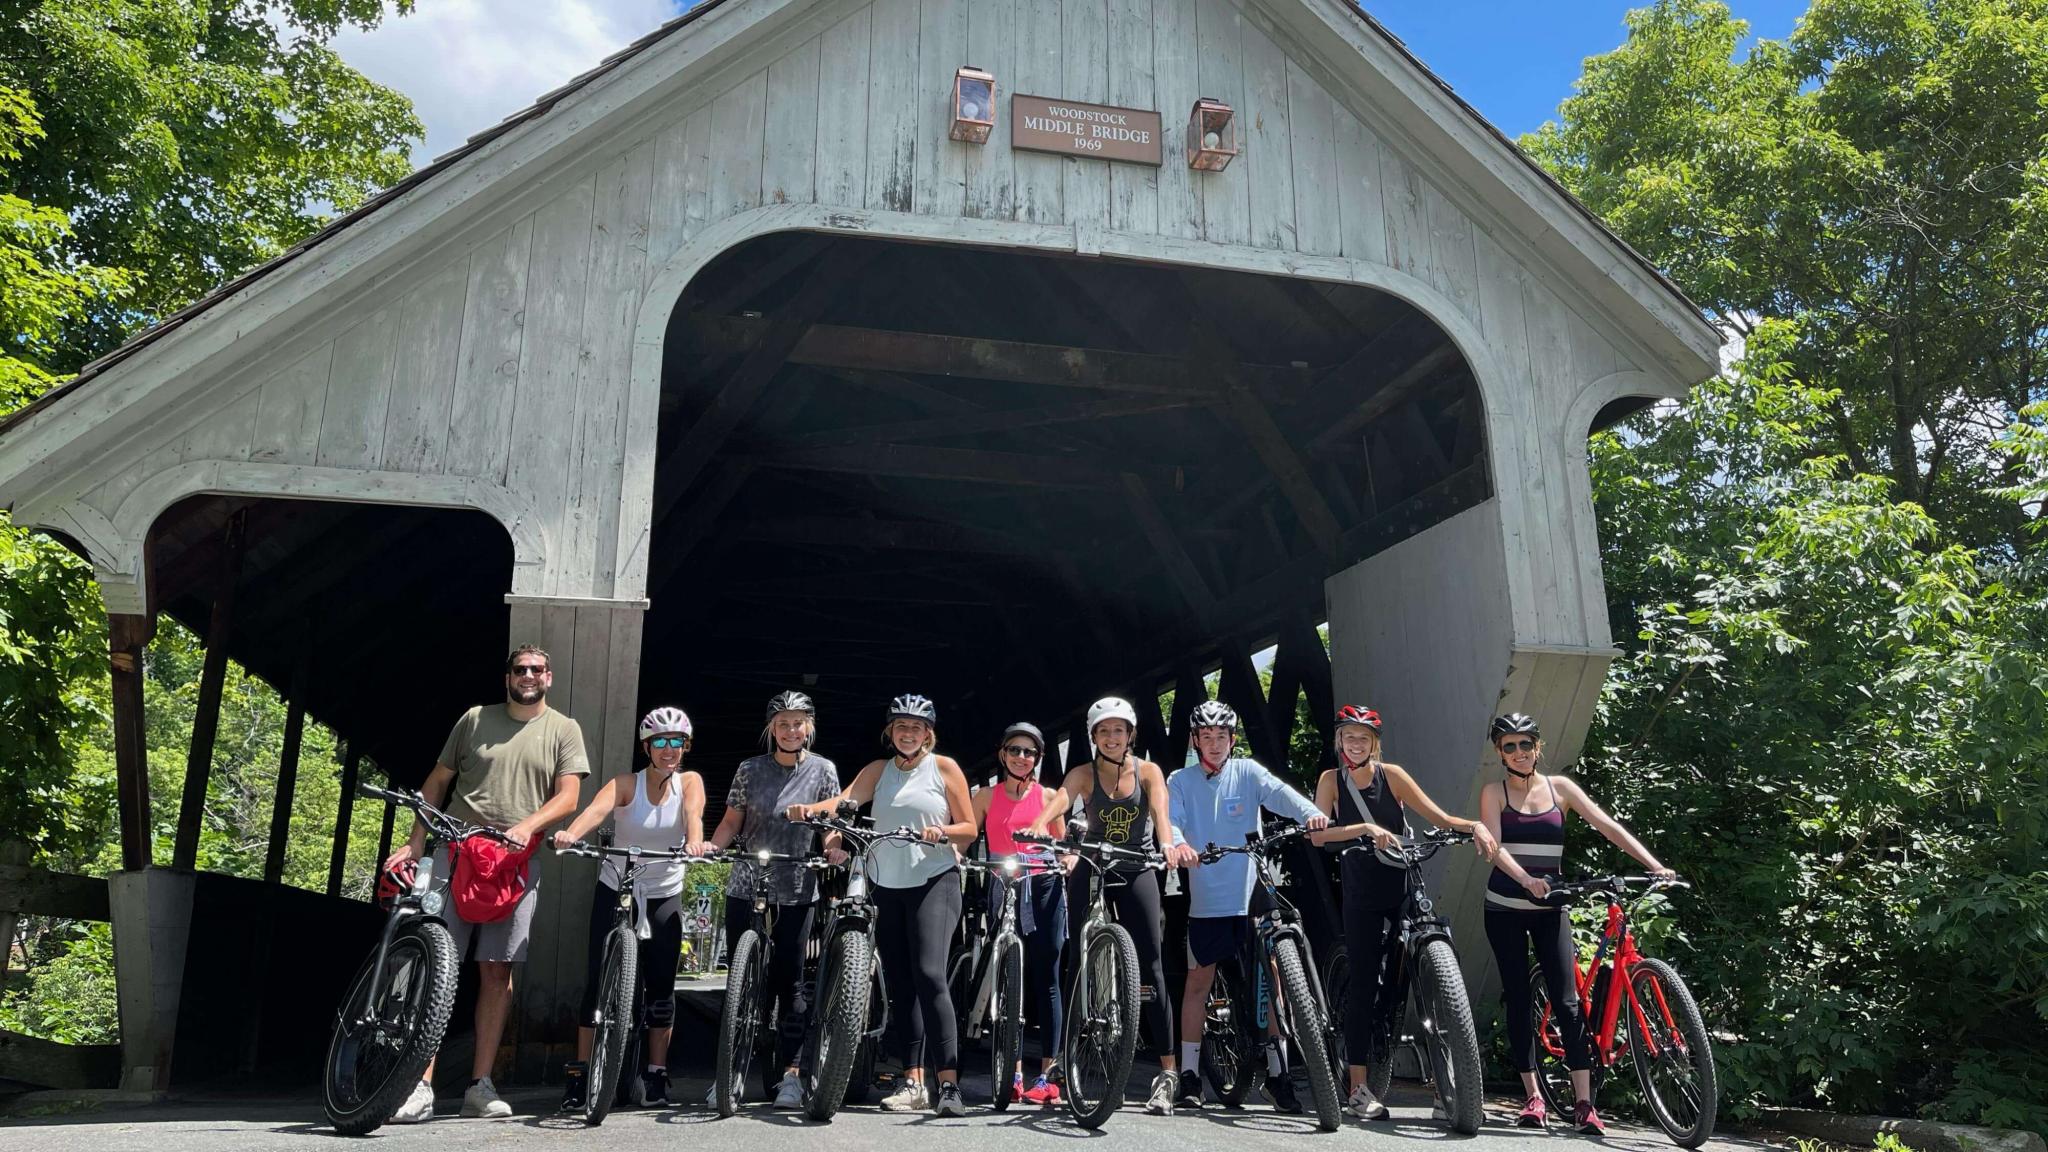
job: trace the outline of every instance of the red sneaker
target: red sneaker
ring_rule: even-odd
[[[1025,1102],[1046,1106],[1061,1104],[1061,1096],[1058,1084],[1041,1075],[1035,1081],[1032,1086],[1022,1092],[1020,1099]]]
[[[1574,1122],[1580,1134],[1592,1136],[1604,1136],[1605,1127],[1594,1106],[1590,1101],[1579,1101],[1576,1105]]]
[[[1516,1120],[1516,1126],[1524,1128],[1544,1128],[1547,1121],[1547,1109],[1541,1095],[1531,1095],[1525,1103]]]
[[[1026,1099],[1026,1091],[1024,1087],[1022,1076],[1018,1075],[1013,1080],[1011,1088],[1011,1103],[1020,1102]]]

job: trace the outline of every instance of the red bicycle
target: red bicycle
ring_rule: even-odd
[[[1640,954],[1629,926],[1629,889],[1641,887],[1643,895],[1666,888],[1691,886],[1680,879],[1620,875],[1553,884],[1549,893],[1558,899],[1597,893],[1607,898],[1607,918],[1590,965],[1582,967],[1574,957],[1574,974],[1580,1002],[1585,1009],[1595,1095],[1607,1070],[1627,1054],[1650,1109],[1660,1127],[1682,1148],[1697,1148],[1712,1135],[1717,1109],[1717,1082],[1710,1040],[1694,997],[1670,963]],[[1574,1098],[1559,1028],[1553,1018],[1540,967],[1530,973],[1538,1050],[1538,1078],[1542,1094],[1553,1113],[1567,1115]],[[1625,1005],[1628,1027],[1621,1028]],[[1627,978],[1614,981],[1617,970]]]

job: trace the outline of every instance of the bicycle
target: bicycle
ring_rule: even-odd
[[[815,817],[804,822],[827,832],[839,832],[850,856],[845,867],[845,891],[830,899],[820,943],[812,1003],[814,1007],[800,1063],[806,1083],[805,1115],[816,1121],[830,1120],[848,1099],[857,1102],[866,1095],[866,1072],[858,1089],[850,1087],[857,1067],[871,1071],[876,1047],[888,1024],[886,984],[876,951],[877,907],[867,882],[867,858],[874,848],[886,842],[924,843],[918,831],[903,829],[881,832],[851,822],[856,806],[842,801],[836,817]]]
[[[739,936],[728,959],[727,984],[721,1016],[714,1085],[714,1103],[720,1117],[732,1117],[743,1098],[745,1077],[750,1067],[757,1072],[764,1096],[772,1095],[777,1077],[774,1065],[774,1030],[768,1026],[774,1017],[768,980],[773,964],[774,926],[778,906],[768,901],[765,877],[752,902],[750,925]],[[789,855],[761,850],[752,855],[763,868],[772,863],[789,863],[817,872],[833,867],[822,857]],[[795,1010],[793,1005],[782,1005],[783,1012]]]
[[[426,846],[410,878],[396,870],[387,873],[399,890],[375,949],[358,973],[338,1009],[323,1076],[323,1110],[337,1133],[364,1135],[387,1123],[419,1082],[444,1037],[455,1000],[459,971],[453,940],[442,918],[447,892],[435,889],[435,865],[442,849],[476,836],[505,841],[503,832],[457,819],[428,803],[418,791],[391,790],[362,783],[359,793],[413,810],[427,830]]]
[[[1405,891],[1398,918],[1398,945],[1387,973],[1382,1002],[1386,1007],[1381,1019],[1373,1022],[1375,1041],[1367,1062],[1368,1090],[1383,1101],[1391,1087],[1393,1052],[1397,1044],[1420,1048],[1418,1064],[1435,1089],[1439,1107],[1455,1132],[1468,1135],[1476,1133],[1483,1121],[1483,1072],[1476,1028],[1448,922],[1436,913],[1422,878],[1421,865],[1448,845],[1470,843],[1472,833],[1433,828],[1418,841],[1402,840],[1397,848],[1377,852],[1381,861],[1405,870]],[[1349,958],[1340,972],[1334,963],[1330,975],[1336,1010],[1341,1013],[1349,992]],[[1411,1018],[1418,1024],[1413,1035],[1402,1035],[1403,1024]],[[1353,844],[1338,852],[1377,851],[1370,846]]]
[[[1628,888],[1641,885],[1644,895],[1667,888],[1691,887],[1682,879],[1647,876],[1617,875],[1551,884],[1550,895],[1559,898],[1598,893],[1608,899],[1606,918],[1591,964],[1584,967],[1573,957],[1574,979],[1581,1004],[1585,1007],[1595,1095],[1606,1071],[1624,1055],[1630,1057],[1649,1108],[1660,1127],[1682,1148],[1697,1148],[1712,1135],[1717,1113],[1717,1079],[1710,1039],[1694,997],[1670,963],[1640,954],[1629,926]],[[1540,967],[1531,972],[1540,1088],[1548,1105],[1563,1115],[1574,1099],[1559,1029],[1553,1018]],[[1623,1003],[1628,1008],[1626,1035],[1620,1029]],[[1626,973],[1626,980],[1613,980],[1615,972]]]
[[[656,861],[695,863],[717,862],[716,858],[691,856],[679,848],[665,851],[578,843],[554,849],[557,855],[601,860],[607,857],[623,860],[613,926],[607,935],[598,973],[598,991],[582,1118],[589,1127],[601,1125],[614,1104],[636,1078],[626,1079],[638,1065],[639,1039],[645,1017],[638,970],[639,943],[653,935],[636,881],[643,865]],[[629,1096],[635,1103],[646,1101]]]
[[[1240,976],[1247,982],[1251,1011],[1245,1012],[1232,990],[1230,974],[1219,965],[1209,994],[1201,1048],[1201,1070],[1227,1107],[1240,1107],[1248,1091],[1265,1075],[1260,1055],[1273,1008],[1278,1007],[1278,1031],[1298,1051],[1309,1082],[1318,1129],[1330,1133],[1340,1126],[1342,1103],[1331,1058],[1336,1031],[1323,996],[1311,948],[1298,911],[1280,895],[1272,870],[1280,850],[1307,833],[1299,825],[1266,836],[1248,832],[1245,846],[1206,845],[1199,856],[1208,865],[1234,853],[1253,857],[1255,882],[1264,894],[1263,910],[1253,915],[1253,935],[1237,961]],[[1268,981],[1269,965],[1278,972],[1278,1004]]]
[[[1110,919],[1106,894],[1111,864],[1122,860],[1164,870],[1164,855],[1084,839],[1089,823],[1078,817],[1069,821],[1067,838],[1058,845],[1060,852],[1075,854],[1090,865],[1087,916],[1077,941],[1079,959],[1072,969],[1073,987],[1064,991],[1067,1016],[1063,1029],[1062,1060],[1066,1080],[1063,1098],[1074,1120],[1085,1129],[1099,1128],[1123,1103],[1139,1031],[1140,978],[1135,944],[1126,929]],[[1017,832],[1019,842],[1053,844],[1052,838]],[[1154,995],[1166,995],[1166,989],[1154,989]]]
[[[1015,857],[992,861],[965,859],[962,867],[987,875],[989,883],[1003,885],[1002,909],[987,934],[988,948],[983,949],[974,938],[953,961],[957,977],[955,1006],[962,1040],[982,1038],[985,1027],[989,1033],[993,1104],[996,1111],[1005,1111],[1013,1101],[1008,1088],[1022,1055],[1024,957],[1017,912],[1022,871]]]

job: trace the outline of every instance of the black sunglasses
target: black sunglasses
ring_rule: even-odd
[[[1514,753],[1526,750],[1533,750],[1537,743],[1533,740],[1511,740],[1500,743],[1500,748],[1505,753]]]
[[[541,676],[547,674],[549,670],[545,665],[519,665],[511,668],[508,674],[514,677],[535,676]]]
[[[1039,749],[1027,746],[1009,745],[1003,748],[1004,752],[1011,756],[1020,758],[1035,759],[1039,758],[1041,754]]]

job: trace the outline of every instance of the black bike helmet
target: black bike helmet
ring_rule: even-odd
[[[1503,737],[1510,735],[1526,735],[1540,740],[1541,736],[1537,721],[1529,715],[1517,712],[1498,716],[1490,723],[1489,740],[1496,743]]]

